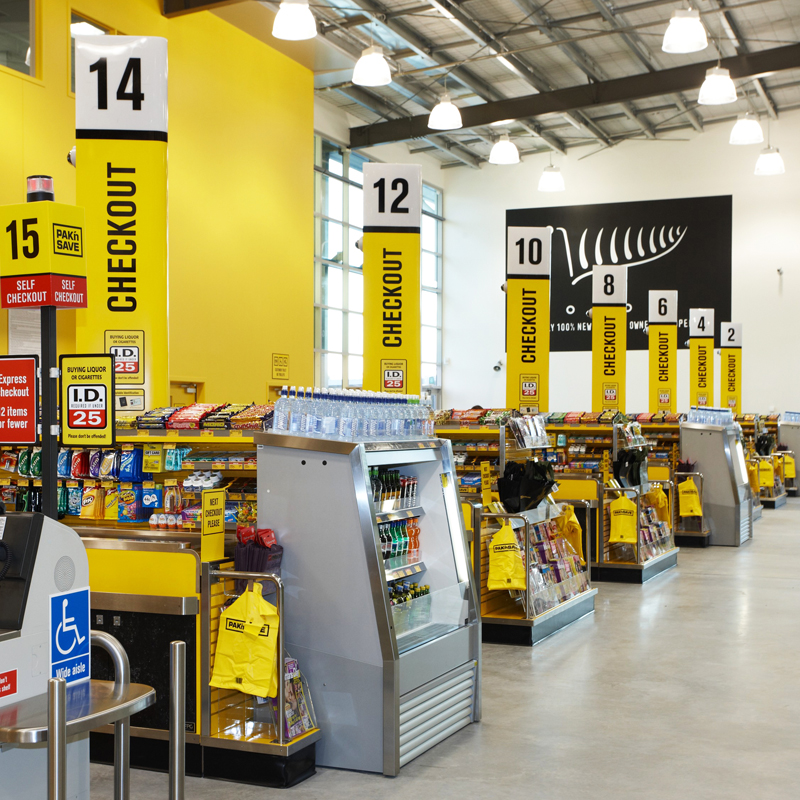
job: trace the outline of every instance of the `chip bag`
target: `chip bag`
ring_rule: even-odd
[[[221,614],[212,677],[209,686],[235,690],[262,697],[274,697],[277,693],[277,642],[279,619],[276,608],[263,598],[261,585],[254,582],[252,590],[247,590]]]
[[[489,552],[489,573],[487,583],[487,590],[525,590],[526,586],[524,561],[513,530],[507,522],[494,536],[488,546]]]

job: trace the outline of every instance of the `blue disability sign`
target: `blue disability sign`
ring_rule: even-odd
[[[90,679],[90,606],[89,587],[61,594],[51,596],[50,615],[50,623],[51,677],[62,677],[69,683]]]

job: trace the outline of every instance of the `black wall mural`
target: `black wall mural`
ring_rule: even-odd
[[[551,294],[551,351],[591,350],[591,327],[586,312],[591,306],[591,273],[596,264],[628,264],[628,350],[647,350],[648,291],[652,289],[679,291],[678,347],[687,347],[689,308],[715,308],[715,335],[718,343],[720,322],[731,320],[731,264],[732,196],[717,196],[668,200],[509,210],[506,214],[507,226],[553,226]]]

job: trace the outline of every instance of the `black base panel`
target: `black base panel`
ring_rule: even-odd
[[[130,763],[132,768],[163,772],[169,772],[169,742],[164,740],[149,739],[131,736],[130,743]],[[90,732],[90,760],[95,763],[113,764],[113,755],[114,735],[105,733]],[[198,744],[186,744],[185,770],[187,775],[197,777],[202,777],[202,747]]]
[[[638,584],[643,584],[643,575],[642,570],[636,569],[631,569],[604,567],[592,567],[591,572],[591,582],[598,581]]]
[[[675,544],[679,547],[686,547],[705,548],[709,547],[711,538],[710,535],[704,536],[675,534]]]
[[[237,750],[209,747],[203,747],[204,765],[204,777],[275,788],[286,788],[296,785],[315,774],[315,742],[288,756],[274,756]]]
[[[505,644],[527,646],[532,646],[533,642],[532,637],[532,627],[527,625],[490,624],[484,621],[481,626],[482,634],[482,642],[496,644]]]
[[[152,686],[156,691],[156,704],[132,716],[132,725],[167,731],[169,726],[170,680],[170,642],[177,640],[186,642],[186,732],[196,733],[197,710],[196,705],[196,616],[122,611],[109,611],[92,607],[91,612],[92,628],[106,632],[118,639],[125,649],[130,660],[131,682]],[[95,647],[92,653],[92,679],[114,680],[113,664],[107,652]],[[113,625],[116,618],[119,624]]]

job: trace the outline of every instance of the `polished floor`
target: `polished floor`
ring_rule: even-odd
[[[444,799],[626,800],[630,798],[697,800],[775,800],[800,796],[800,500],[790,501],[786,507],[765,513],[755,526],[755,539],[741,548],[682,549],[678,567],[643,586],[599,584],[596,612],[533,648],[488,645],[484,647],[483,722],[468,727],[405,767],[397,779],[325,769],[285,794],[298,800],[408,797]],[[187,778],[186,800],[255,800],[275,795],[275,790]],[[135,770],[132,775],[132,800],[167,799],[167,776]],[[110,767],[92,766],[92,800],[110,800],[112,795]]]

